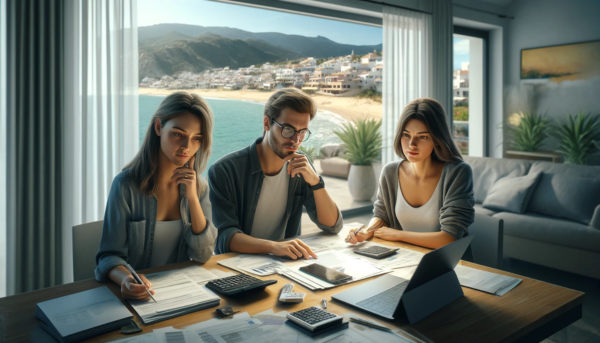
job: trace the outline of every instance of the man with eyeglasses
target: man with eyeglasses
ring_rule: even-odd
[[[338,233],[343,225],[341,212],[324,187],[323,179],[317,174],[310,160],[297,148],[310,137],[309,123],[316,115],[316,105],[306,93],[294,88],[277,90],[268,100],[265,106],[263,121],[263,136],[247,147],[224,156],[210,168],[208,175],[214,225],[219,229],[215,253],[219,254],[233,251],[244,253],[271,253],[277,256],[287,256],[293,259],[317,257],[311,249],[299,239],[281,241],[301,234],[302,207],[305,206],[309,217],[321,230],[332,233]]]

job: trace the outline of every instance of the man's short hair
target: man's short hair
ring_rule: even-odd
[[[281,113],[282,110],[286,108],[290,108],[295,111],[301,113],[310,113],[310,120],[312,120],[316,114],[317,109],[314,101],[307,93],[295,88],[286,88],[277,91],[272,94],[267,101],[264,110],[264,115],[269,117],[272,120],[277,119]]]

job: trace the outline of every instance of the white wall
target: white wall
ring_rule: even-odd
[[[558,45],[589,41],[600,40],[600,0],[513,0],[508,8],[509,14],[515,17],[506,28],[506,69],[505,73],[506,117],[519,110],[528,111],[546,112],[548,117],[560,121],[564,120],[568,113],[574,114],[580,111],[592,112],[600,115],[600,78],[589,80],[569,81],[558,83],[548,81],[534,86],[529,82],[520,80],[520,59],[521,49]],[[554,148],[555,144],[548,144],[546,149]],[[598,165],[598,160],[593,163]]]

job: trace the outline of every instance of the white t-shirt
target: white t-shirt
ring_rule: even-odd
[[[287,207],[289,179],[290,177],[287,173],[288,162],[287,161],[277,175],[269,176],[265,175],[262,185],[258,202],[254,217],[251,233],[252,237],[276,241],[284,238],[285,230],[287,223],[284,219]]]
[[[151,259],[150,268],[177,262],[178,247],[183,233],[183,228],[182,219],[169,221],[157,221],[155,226],[154,239]]]

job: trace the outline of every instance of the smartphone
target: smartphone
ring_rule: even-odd
[[[299,270],[309,274],[323,280],[334,284],[338,284],[346,282],[352,279],[352,276],[324,266],[316,263],[301,267]]]

